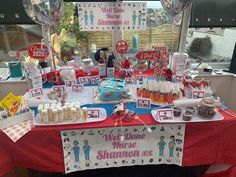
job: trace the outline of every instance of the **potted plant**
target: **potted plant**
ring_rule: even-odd
[[[71,37],[67,37],[66,39],[62,39],[61,43],[60,41],[61,51],[61,59],[64,63],[68,63],[66,62],[69,61],[74,54],[75,49],[79,47],[78,46],[75,38]]]

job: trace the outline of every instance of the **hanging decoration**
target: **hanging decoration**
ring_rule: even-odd
[[[173,17],[177,15],[187,8],[190,4],[191,4],[192,0],[160,0],[163,8],[173,16]]]
[[[26,12],[29,17],[35,22],[41,25],[42,25],[43,38],[46,40],[45,42],[47,46],[49,49],[49,62],[52,61],[53,61],[54,68],[55,70],[55,62],[53,58],[53,54],[50,46],[50,28],[56,24],[62,17],[64,13],[64,4],[63,0],[23,0],[23,5]],[[50,65],[52,64],[50,63],[49,63]]]

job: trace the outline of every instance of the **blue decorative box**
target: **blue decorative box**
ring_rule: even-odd
[[[111,78],[106,78],[108,79],[103,79],[99,85],[99,88],[100,100],[105,101],[118,101],[123,99],[127,99],[129,98],[129,94],[127,92],[126,85],[124,80]]]

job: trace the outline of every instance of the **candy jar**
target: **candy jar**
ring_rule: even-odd
[[[75,72],[73,67],[69,66],[65,67],[63,67],[60,69],[60,73],[61,77],[64,82],[67,80],[76,80],[76,77]]]
[[[133,72],[131,68],[131,63],[129,59],[127,58],[126,57],[123,61],[119,62],[120,67],[121,67],[119,71],[119,77],[123,79],[128,77],[132,77],[132,74]]]
[[[90,75],[94,67],[94,62],[93,64],[92,59],[88,58],[87,59],[83,59],[82,62],[82,67],[83,71],[89,75]]]
[[[134,67],[137,72],[138,70],[139,74],[142,74],[147,70],[148,66],[148,62],[144,60],[138,60]]]

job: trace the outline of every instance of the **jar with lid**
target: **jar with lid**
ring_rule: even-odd
[[[148,62],[145,60],[137,60],[137,62],[134,67],[135,69],[135,70],[139,72],[139,74],[142,74],[147,70],[148,66]]]
[[[98,61],[98,65],[99,73],[100,77],[102,77],[106,76],[106,66],[105,53],[102,51],[100,51],[100,57]]]
[[[61,108],[58,108],[58,118],[59,122],[63,122],[64,121],[64,117],[63,108],[59,107]]]
[[[72,107],[74,108],[71,108],[71,117],[73,121],[76,121],[77,115],[76,116],[77,113],[76,108]]]
[[[42,121],[42,122],[47,123],[49,122],[48,117],[48,110],[47,109],[43,109],[41,113],[41,116],[43,120]]]
[[[61,77],[64,82],[67,80],[72,80],[72,81],[76,80],[76,77],[75,72],[73,67],[69,66],[65,67],[63,67],[60,69],[60,73]]]
[[[82,62],[82,67],[83,71],[89,75],[90,75],[94,67],[94,65],[92,61],[92,59],[88,58],[87,59],[83,59]]]
[[[59,122],[58,115],[58,110],[56,109],[52,109],[52,116],[53,122],[58,123]]]

